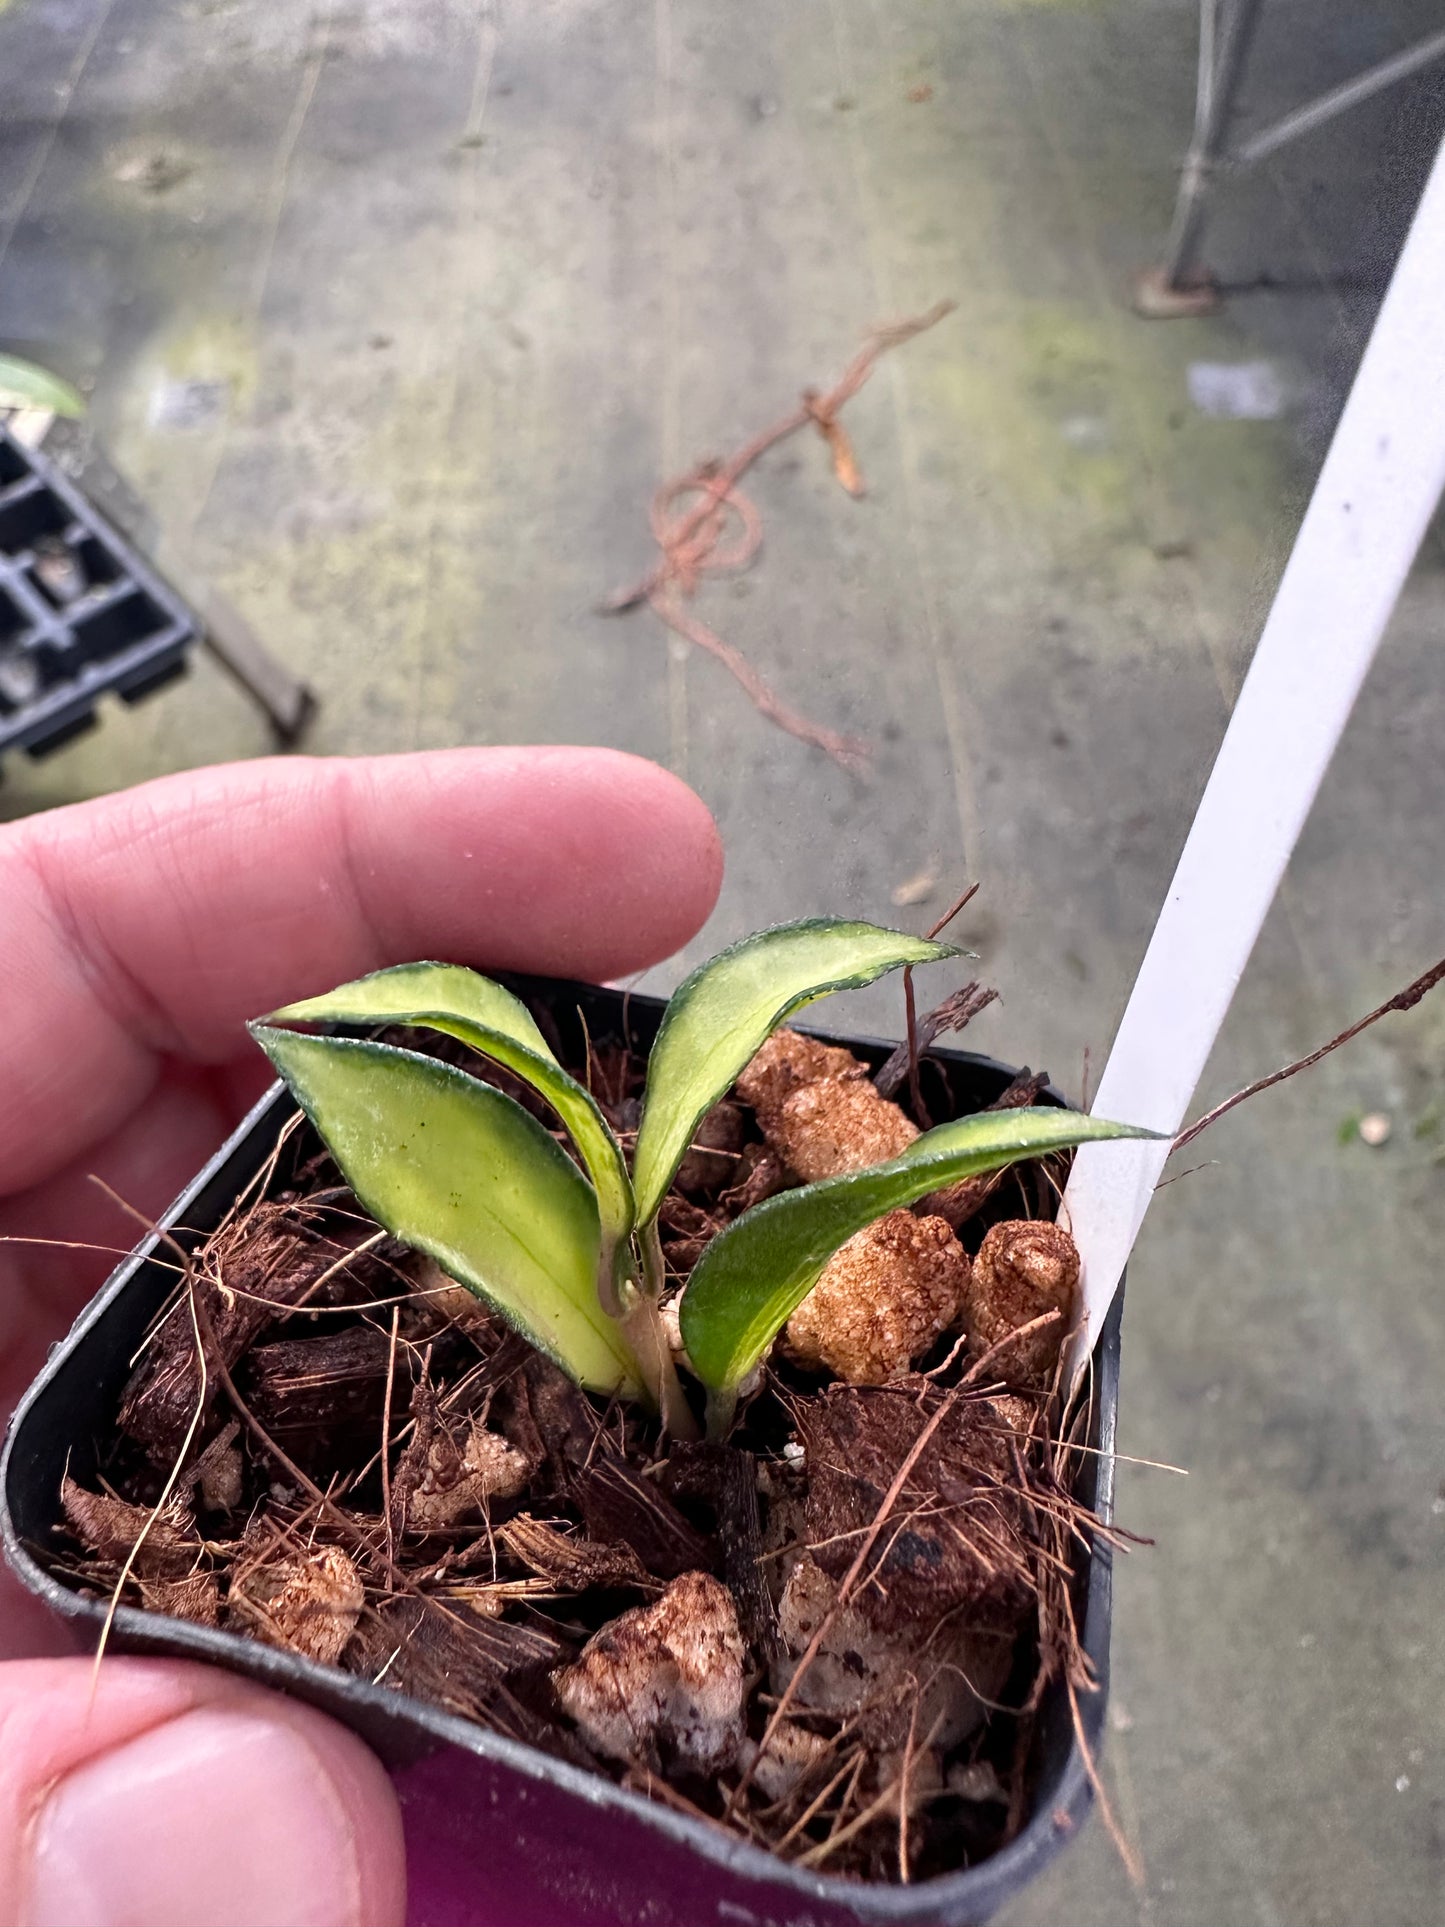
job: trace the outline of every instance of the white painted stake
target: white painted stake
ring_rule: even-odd
[[[1441,145],[1174,875],[1095,1098],[1094,1113],[1175,1134],[1179,1128],[1273,897],[1445,484],[1445,150]],[[1083,1259],[1085,1324],[1075,1356],[1082,1364],[1098,1335],[1168,1154],[1168,1142],[1086,1145],[1076,1155],[1063,1206]]]

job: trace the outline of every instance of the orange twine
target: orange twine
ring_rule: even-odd
[[[798,407],[755,437],[726,462],[709,461],[661,486],[650,508],[650,529],[661,553],[658,562],[639,582],[608,600],[603,612],[616,614],[646,603],[670,629],[720,661],[739,683],[759,712],[795,738],[822,750],[850,772],[862,776],[869,770],[869,744],[811,721],[783,702],[741,652],[685,607],[709,574],[738,572],[751,566],[762,544],[763,528],[758,509],[737,485],[742,475],[771,447],[811,423],[827,443],[838,483],[856,498],[864,493],[863,478],[849,437],[837,419],[838,411],[864,384],[881,354],[933,326],[953,309],[953,302],[940,303],[923,315],[878,328],[867,339],[834,388],[823,394],[805,389]],[[687,498],[695,498],[687,508],[677,507]]]

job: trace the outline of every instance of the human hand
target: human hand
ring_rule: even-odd
[[[134,1238],[134,1226],[88,1177],[92,1172],[145,1216],[160,1213],[270,1081],[269,1067],[244,1034],[244,1019],[388,964],[433,956],[490,967],[606,979],[660,960],[693,935],[715,902],[722,864],[716,830],[699,799],[655,765],[601,749],[466,749],[372,759],[263,761],[166,778],[112,798],[53,811],[0,830],[0,946],[5,988],[0,1058],[0,1411],[7,1413],[53,1342]],[[89,1660],[20,1657],[58,1650],[57,1630],[7,1574],[0,1578],[0,1863],[0,1927],[289,1927],[393,1927],[405,1909],[400,1825],[389,1780],[357,1739],[314,1711],[202,1667],[107,1659],[92,1702]]]

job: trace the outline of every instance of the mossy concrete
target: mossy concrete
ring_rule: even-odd
[[[235,0],[15,0],[0,22],[0,337],[89,384],[98,431],[152,506],[167,546],[216,583],[320,692],[319,753],[526,739],[611,742],[671,763],[713,804],[731,853],[723,904],[691,956],[771,919],[828,909],[926,923],[966,877],[983,883],[961,929],[1004,994],[971,1041],[1078,1086],[1106,1049],[1443,116],[1430,76],[1222,191],[1210,256],[1237,291],[1214,318],[1149,326],[1127,309],[1129,277],[1157,252],[1191,110],[1194,10],[1185,0],[805,0],[791,7],[374,0],[327,12]],[[1148,1883],[1133,1894],[1099,1826],[1009,1915],[1012,1922],[1435,1922],[1445,1877],[1445,1460],[1441,1154],[1445,1007],[1425,1006],[1217,1128],[1162,1197],[1132,1267],[1122,1445],[1191,1474],[1124,1468],[1121,1515],[1158,1542],[1121,1565],[1109,1776]],[[1421,970],[1442,944],[1441,549],[1423,558],[1209,1071],[1202,1102],[1311,1046]],[[752,574],[708,587],[698,607],[800,708],[877,746],[866,787],[761,722],[725,673],[639,616],[601,618],[595,604],[648,563],[647,502],[662,476],[735,443],[841,369],[868,323],[952,297],[958,312],[883,364],[847,412],[870,491],[849,501],[810,437],[776,450],[750,480],[767,538]],[[9,762],[0,809],[12,815],[268,744],[259,718],[205,661],[192,678],[42,765]],[[1356,9],[1272,0],[1243,105],[1260,120],[1434,24],[1427,0]],[[1288,401],[1275,421],[1206,419],[1189,402],[1189,364],[1268,359]],[[879,986],[838,1015],[895,1030],[897,991]],[[1380,1151],[1340,1128],[1373,1108],[1396,1126]],[[934,901],[895,912],[895,887],[935,868]]]

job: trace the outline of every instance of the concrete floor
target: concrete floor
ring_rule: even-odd
[[[358,0],[331,10],[253,0],[0,0],[0,338],[92,383],[97,432],[150,502],[168,547],[217,584],[324,695],[316,751],[521,739],[603,741],[655,756],[689,777],[719,814],[730,852],[726,894],[697,954],[766,921],[826,909],[927,923],[965,877],[983,881],[964,930],[1006,996],[970,1041],[1079,1086],[1085,1049],[1101,1062],[1445,111],[1439,78],[1420,80],[1225,189],[1210,256],[1237,293],[1212,320],[1141,324],[1120,293],[1158,244],[1191,108],[1195,13],[1187,0],[830,0],[720,8],[695,0]],[[1148,1883],[1135,1893],[1098,1825],[1007,1917],[1024,1923],[1433,1923],[1445,1918],[1445,1307],[1440,1299],[1445,1002],[1437,1000],[1225,1122],[1199,1148],[1208,1165],[1164,1193],[1135,1258],[1126,1331],[1123,1449],[1190,1472],[1123,1471],[1121,1517],[1156,1540],[1120,1573],[1109,1776]],[[1441,953],[1445,711],[1438,652],[1445,574],[1438,540],[1422,559],[1209,1071],[1201,1104],[1335,1032]],[[601,620],[594,603],[647,562],[646,502],[660,476],[738,441],[841,367],[868,323],[945,297],[958,314],[888,362],[848,412],[871,492],[845,499],[815,442],[789,443],[754,476],[768,544],[751,576],[708,588],[699,607],[801,708],[878,746],[867,788],[761,722],[726,674],[640,617]],[[261,722],[219,671],[202,662],[193,679],[44,764],[9,763],[0,808],[12,815],[267,744]],[[1431,0],[1275,0],[1244,102],[1261,119],[1437,24]],[[1190,364],[1268,361],[1285,400],[1276,420],[1211,419],[1190,402]],[[838,1014],[897,1029],[896,993],[877,990]],[[927,868],[939,874],[933,902],[895,912],[893,889]],[[1380,1108],[1396,1127],[1384,1149],[1366,1149],[1347,1121]]]

